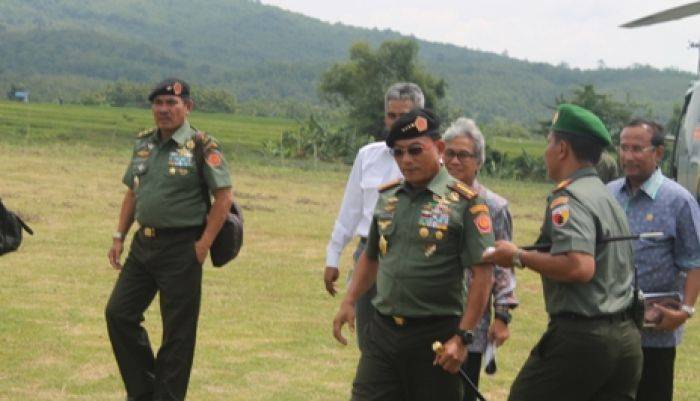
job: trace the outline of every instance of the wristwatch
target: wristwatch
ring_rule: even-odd
[[[112,235],[112,238],[118,240],[122,240],[124,239],[124,235],[123,233],[119,231],[114,231]]]
[[[688,306],[690,305],[683,304],[682,306],[681,304],[680,310],[684,312],[688,315],[688,318],[692,318],[695,313],[695,308],[692,306]]]
[[[524,267],[521,260],[521,256],[523,252],[523,250],[521,249],[517,249],[512,258],[512,263],[514,267],[523,269],[522,268]]]
[[[470,345],[474,340],[474,334],[473,330],[466,330],[458,329],[456,335],[459,336],[464,346]]]

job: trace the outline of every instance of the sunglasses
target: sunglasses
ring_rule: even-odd
[[[391,154],[398,159],[402,158],[406,153],[412,157],[416,157],[423,153],[424,149],[422,146],[410,146],[406,149],[400,148],[395,147],[390,149]]]

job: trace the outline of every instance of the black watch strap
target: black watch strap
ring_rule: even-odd
[[[507,325],[511,322],[512,318],[512,315],[506,310],[501,310],[497,309],[496,311],[495,309],[494,315],[495,319],[499,319],[500,320]]]
[[[473,330],[466,330],[458,329],[456,334],[459,336],[464,346],[470,345],[474,340],[474,334]]]

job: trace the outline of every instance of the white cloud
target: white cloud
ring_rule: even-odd
[[[700,39],[700,16],[654,26],[632,29],[618,28],[620,24],[667,8],[688,3],[681,0],[620,0],[616,1],[598,0],[536,0],[524,1],[488,0],[434,0],[430,2],[410,0],[396,1],[382,0],[345,2],[313,0],[262,0],[267,4],[275,5],[327,21],[371,28],[388,28],[423,39],[454,44],[499,53],[506,49],[511,57],[558,64],[563,61],[573,66],[594,69],[601,58],[608,66],[623,67],[636,63],[653,65],[660,68],[673,67],[691,71],[696,70],[698,53],[688,49],[688,41]]]

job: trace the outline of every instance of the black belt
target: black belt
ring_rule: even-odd
[[[443,315],[437,316],[415,317],[409,317],[394,315],[385,315],[377,312],[377,316],[381,319],[389,323],[393,326],[398,327],[413,327],[427,325],[442,321],[449,319],[458,319],[458,316],[447,316]]]
[[[158,228],[146,226],[141,226],[138,231],[141,236],[148,239],[163,238],[176,236],[189,233],[201,233],[203,230],[203,226],[175,227]]]
[[[550,320],[561,320],[581,322],[609,322],[611,323],[624,321],[632,318],[631,312],[627,310],[621,312],[610,314],[599,315],[593,316],[588,316],[570,312],[564,312],[555,314],[550,316]]]

